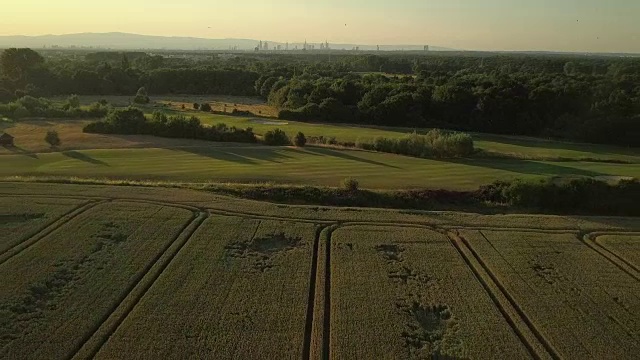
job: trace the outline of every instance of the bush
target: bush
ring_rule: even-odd
[[[211,112],[212,108],[210,104],[206,103],[201,103],[203,104],[200,104],[199,110],[205,112]]]
[[[203,125],[197,117],[187,117],[183,115],[169,116],[160,111],[155,111],[150,119],[147,119],[139,109],[131,108],[119,109],[111,112],[101,121],[91,123],[85,126],[83,131],[89,133],[142,134],[159,136],[163,137],[197,139],[212,141],[229,142],[255,143],[257,140],[252,128],[240,129],[222,124],[211,127]]]
[[[350,192],[355,192],[359,190],[359,182],[355,179],[350,177],[342,180],[342,187],[346,190]]]
[[[27,117],[31,116],[31,114],[29,110],[22,106],[18,106],[13,112],[13,117],[15,117],[17,119],[27,118]]]
[[[76,95],[71,95],[67,100],[66,104],[67,104],[69,108],[74,109],[76,109],[80,108],[80,100],[78,96]]]
[[[43,98],[37,98],[30,96],[25,96],[14,102],[6,104],[0,104],[0,116],[4,116],[17,119],[25,118],[30,116],[52,118],[71,118],[94,117],[101,117],[106,115],[108,111],[108,107],[99,103],[91,104],[88,109],[84,109],[80,108],[79,100],[77,96],[73,95],[63,103],[56,103]]]
[[[640,215],[640,209],[637,205],[640,201],[640,182],[636,180],[622,180],[616,186],[590,178],[581,178],[562,182],[556,179],[547,179],[535,181],[514,180],[510,182],[498,181],[490,185],[481,187],[476,194],[480,200],[511,205],[519,207],[533,209],[549,213],[579,213],[621,215]]]
[[[134,96],[134,103],[139,104],[147,104],[151,101],[150,100],[148,96],[146,88],[142,87],[137,91],[135,98]]]
[[[472,155],[475,151],[473,141],[470,135],[462,133],[448,133],[436,129],[430,131],[425,135],[420,135],[415,132],[400,139],[379,137],[372,142],[368,142],[358,139],[356,146],[362,149],[424,158],[429,157],[459,157]]]
[[[193,103],[193,109],[195,110],[199,110],[200,106],[200,104],[198,103]]]
[[[306,137],[305,136],[302,132],[298,132],[295,138],[294,143],[296,147],[303,147],[306,145],[307,141]]]
[[[264,144],[271,146],[284,146],[290,144],[290,140],[284,131],[278,128],[269,131],[264,134]]]
[[[52,147],[56,147],[60,145],[61,141],[58,134],[55,130],[49,130],[46,135],[45,137],[45,141]]]

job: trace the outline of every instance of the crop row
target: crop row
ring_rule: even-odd
[[[42,358],[67,358],[73,355],[88,335],[107,317],[126,295],[132,283],[143,276],[148,264],[153,263],[163,249],[177,237],[179,231],[191,216],[191,212],[179,209],[122,202],[101,204],[79,215],[72,220],[1,264],[0,269],[1,274],[17,274],[12,276],[5,276],[0,290],[0,310],[4,319],[0,326],[0,357],[9,358]]]
[[[22,358],[115,358],[133,354],[141,358],[215,357],[334,358],[436,357],[597,358],[609,353],[628,359],[639,349],[640,327],[633,315],[640,311],[637,271],[638,251],[637,233],[592,234],[579,241],[573,229],[550,230],[469,226],[455,232],[453,224],[439,228],[368,220],[329,226],[332,222],[218,209],[204,211],[190,206],[143,200],[124,200],[102,203],[93,197],[41,208],[44,216],[25,220],[20,225],[32,235],[14,239],[0,259],[0,274],[19,274],[0,286],[0,312],[7,320],[0,323],[0,356]],[[18,209],[8,213],[4,219],[23,221],[15,215],[29,213]]]

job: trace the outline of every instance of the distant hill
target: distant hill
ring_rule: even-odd
[[[116,32],[112,33],[86,33],[59,35],[25,36],[0,36],[0,48],[16,47],[47,48],[56,46],[63,48],[80,47],[85,48],[131,50],[137,49],[156,50],[160,49],[173,50],[227,50],[235,46],[239,50],[253,50],[258,44],[260,40],[248,39],[212,39],[188,37],[172,37],[141,35]],[[389,51],[405,50],[410,51],[423,50],[423,45],[380,45],[380,50]],[[357,46],[361,50],[377,50],[377,45],[341,44],[335,44],[329,43],[330,48],[337,50],[343,49],[350,50]],[[270,50],[279,45],[284,49],[287,44],[268,41]],[[304,43],[289,43],[289,49],[302,49]],[[437,51],[453,50],[447,48],[430,46],[430,50]],[[315,49],[320,49],[320,43],[308,43],[315,45]]]

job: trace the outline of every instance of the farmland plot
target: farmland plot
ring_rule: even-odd
[[[85,202],[84,200],[66,199],[39,198],[19,197],[8,197],[4,196],[0,198],[0,255],[13,246],[32,236],[51,223]]]
[[[458,253],[445,236],[427,229],[377,226],[348,226],[333,232],[331,243],[331,326],[330,350],[332,358],[349,359],[430,358],[440,356],[468,358],[530,358],[529,353]]]
[[[632,265],[636,269],[640,269],[640,234],[634,235],[602,235],[597,237],[595,241],[617,256],[623,259]]]
[[[121,358],[134,353],[138,359],[183,359],[187,358],[236,359],[264,358],[269,359],[301,358],[303,349],[313,243],[316,229],[316,225],[277,221],[255,220],[231,216],[210,216],[178,254],[157,281],[97,354],[98,359]]]
[[[0,286],[0,358],[15,359],[54,359],[69,358],[104,320],[155,260],[176,237],[192,216],[191,211],[156,205],[121,202],[99,205],[75,218],[47,236],[19,253],[0,266],[1,281]]]
[[[506,292],[515,300],[534,327],[553,349],[557,357],[586,359],[591,358],[627,359],[636,358],[640,351],[640,283],[579,240],[575,234],[560,234],[502,231],[462,231],[461,233],[490,271],[502,284]]]

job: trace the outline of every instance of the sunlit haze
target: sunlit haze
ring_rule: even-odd
[[[535,50],[613,52],[640,52],[640,2],[631,0],[541,0],[535,1],[513,0],[405,0],[391,1],[369,0],[328,0],[324,1],[282,0],[268,2],[256,0],[232,1],[176,0],[116,0],[100,2],[81,0],[24,0],[3,2],[0,26],[0,35],[33,35],[90,32],[124,32],[153,35],[213,38],[246,38],[285,42],[322,41],[337,43],[381,44],[427,44],[459,49],[477,50]]]

